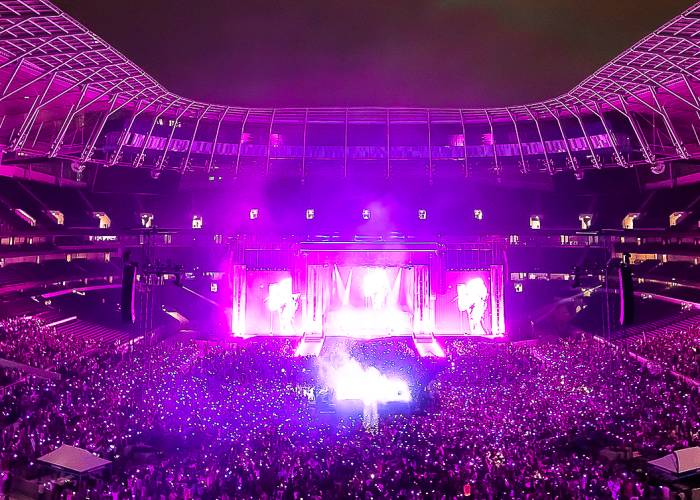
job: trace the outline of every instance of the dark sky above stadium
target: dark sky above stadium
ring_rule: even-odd
[[[686,0],[246,0],[56,0],[57,4],[137,63],[175,93],[211,102],[247,106],[496,106],[529,102],[563,93],[640,38],[694,3]]]

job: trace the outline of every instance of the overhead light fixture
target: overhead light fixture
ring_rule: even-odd
[[[249,216],[250,220],[254,220],[258,219],[259,214],[259,210],[256,208],[252,208],[249,212]]]
[[[580,214],[578,218],[580,222],[582,231],[583,230],[588,230],[591,228],[592,224],[592,214]]]
[[[371,216],[371,213],[369,209],[363,209],[362,214],[362,218],[365,220],[370,220]]]
[[[629,213],[623,218],[622,225],[623,229],[627,229],[629,230],[634,229],[635,222],[636,220],[640,215],[640,213]]]
[[[313,220],[315,217],[315,213],[314,209],[310,209],[312,208],[306,210],[306,220]]]
[[[145,228],[151,228],[153,225],[154,215],[151,213],[141,213],[140,216],[141,226]]]
[[[426,220],[427,218],[427,210],[423,209],[419,209],[418,212],[418,219],[421,220]]]
[[[651,168],[651,172],[656,175],[660,175],[664,173],[666,169],[666,163],[661,161],[658,161],[652,165]]]

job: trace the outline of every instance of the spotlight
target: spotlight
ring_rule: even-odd
[[[427,210],[423,209],[419,209],[418,212],[418,219],[421,220],[426,220],[427,218]]]
[[[634,229],[635,222],[638,218],[640,215],[640,213],[629,213],[623,218],[622,225],[623,229],[631,230]]]
[[[588,230],[591,228],[592,224],[592,214],[580,214],[578,218],[579,218],[580,223],[582,231],[583,230]]]
[[[153,225],[154,215],[151,213],[141,213],[140,216],[141,226],[145,228],[151,228]]]
[[[475,219],[480,221],[483,220],[484,215],[482,210],[480,209],[476,209],[473,211],[474,217]]]
[[[254,209],[250,209],[249,216],[250,220],[254,220],[258,219],[259,214],[259,210],[256,208],[252,208]]]
[[[306,220],[313,220],[315,216],[315,212],[314,209],[307,209],[306,212]]]
[[[656,175],[660,175],[664,173],[666,169],[666,163],[664,162],[658,161],[652,165],[651,168],[651,172]]]
[[[534,215],[530,217],[530,228],[534,230],[538,230],[541,229],[541,221],[540,216],[536,215]]]
[[[362,214],[362,218],[365,220],[370,220],[371,216],[371,213],[369,209],[363,209]]]
[[[203,217],[198,215],[194,215],[192,219],[192,228],[195,229],[201,229],[203,226]]]

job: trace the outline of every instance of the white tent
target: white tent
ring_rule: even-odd
[[[74,473],[81,474],[97,470],[111,463],[110,461],[96,456],[84,449],[63,444],[55,450],[39,458],[39,461]]]
[[[666,471],[677,475],[689,473],[700,469],[700,447],[696,446],[688,448],[676,450],[665,456],[655,460],[649,461],[650,464]]]

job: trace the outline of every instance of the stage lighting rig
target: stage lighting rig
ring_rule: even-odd
[[[658,161],[652,165],[651,166],[651,172],[656,175],[660,175],[664,173],[666,169],[666,163],[661,161]]]

